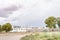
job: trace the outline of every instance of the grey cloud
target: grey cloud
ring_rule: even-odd
[[[6,17],[10,15],[8,14],[10,14],[14,11],[18,10],[21,6],[19,5],[20,6],[12,5],[10,6],[5,8],[1,8],[0,11],[0,17]]]
[[[4,9],[6,11],[15,11],[17,10],[22,6],[18,5],[20,6],[13,5]]]

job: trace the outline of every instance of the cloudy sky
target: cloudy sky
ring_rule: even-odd
[[[13,25],[16,25],[29,26],[27,25],[32,26],[37,26],[44,27],[45,26],[44,21],[47,17],[52,16],[59,17],[60,15],[60,0],[0,0],[0,24],[5,24],[3,23],[9,22]]]

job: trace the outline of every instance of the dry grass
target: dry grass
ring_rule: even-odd
[[[33,34],[37,34],[35,33],[27,33],[21,32],[23,33],[19,33],[15,32],[17,33],[0,33],[0,40],[19,40],[23,37],[27,35]],[[60,32],[38,32],[42,35],[45,34],[45,33],[49,35],[53,34],[52,35],[58,34],[59,36],[60,34]]]

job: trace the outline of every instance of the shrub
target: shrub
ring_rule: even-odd
[[[5,23],[7,24],[2,25],[2,30],[6,32],[8,32],[12,30],[12,25],[9,23]]]
[[[2,32],[2,26],[0,24],[0,32]]]

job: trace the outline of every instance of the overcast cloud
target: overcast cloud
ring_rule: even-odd
[[[48,16],[52,16],[59,17],[60,15],[60,0],[0,0],[0,17],[1,21],[0,19],[0,24],[2,24],[6,22],[11,22],[13,26],[14,25],[20,25],[25,26],[29,25],[30,26],[40,26],[44,27],[45,26],[44,21]]]

